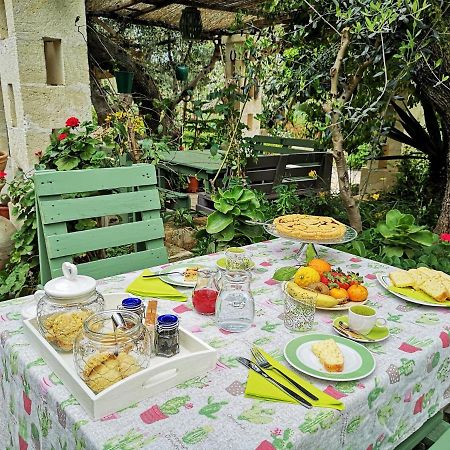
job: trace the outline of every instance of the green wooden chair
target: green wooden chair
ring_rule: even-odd
[[[425,444],[426,447],[434,450],[450,450],[450,424],[444,421],[442,412],[438,412],[426,422],[414,433],[396,447],[396,450],[413,450],[421,443]]]
[[[35,187],[39,253],[42,284],[52,278],[62,275],[61,266],[64,261],[73,262],[73,257],[80,254],[127,245],[134,244],[134,252],[127,254],[78,264],[78,273],[88,275],[97,279],[166,263],[168,259],[163,240],[164,230],[160,212],[160,203],[154,166],[149,164],[137,164],[127,167],[65,171],[44,170],[35,172],[34,181]],[[97,218],[112,215],[118,215],[132,219],[116,225],[71,232],[74,226],[68,226],[70,222],[82,219]],[[82,197],[76,194],[88,194]]]

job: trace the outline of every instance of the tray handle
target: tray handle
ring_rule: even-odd
[[[178,376],[179,368],[169,368],[169,369],[150,375],[142,384],[142,389],[152,389],[160,384],[165,383],[174,378]]]

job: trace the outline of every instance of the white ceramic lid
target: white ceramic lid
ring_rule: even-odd
[[[85,296],[94,292],[96,288],[96,280],[91,277],[78,274],[76,265],[66,262],[62,264],[62,269],[64,276],[53,279],[47,282],[44,287],[45,292],[47,296],[58,299],[71,299]]]

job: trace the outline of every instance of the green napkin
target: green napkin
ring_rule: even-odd
[[[265,372],[277,381],[298,393],[307,400],[314,406],[341,410],[345,410],[345,405],[340,401],[325,393],[287,368],[263,351],[259,349],[266,359],[275,367],[293,379],[314,395],[318,397],[317,401],[311,399],[304,394],[281,375],[273,370],[265,370]],[[298,403],[298,401],[288,395],[261,376],[252,370],[249,370],[245,393],[246,397],[262,399],[272,401],[280,401],[294,403]]]
[[[126,291],[134,295],[142,297],[153,297],[168,300],[183,302],[187,301],[187,296],[175,289],[175,288],[164,282],[159,277],[147,278],[143,278],[144,275],[152,275],[153,273],[146,268],[127,288]]]
[[[450,306],[450,301],[439,302],[429,295],[422,291],[411,288],[401,288],[393,286],[389,286],[389,290],[393,292],[398,293],[416,300],[427,302],[444,306]]]

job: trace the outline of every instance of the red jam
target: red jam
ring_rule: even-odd
[[[207,288],[204,288],[193,291],[192,302],[195,309],[198,313],[207,315],[211,315],[215,313],[215,309],[216,301],[218,296],[218,292],[219,291]]]

